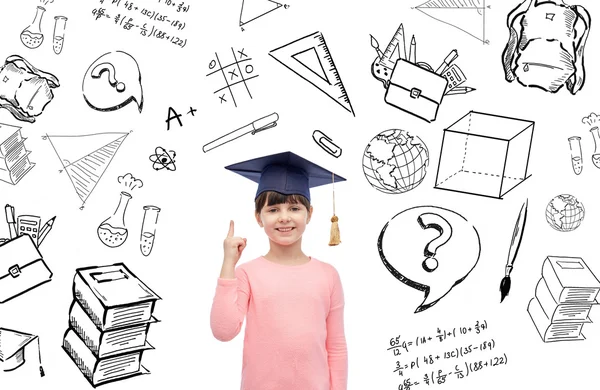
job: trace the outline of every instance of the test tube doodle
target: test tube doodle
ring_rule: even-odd
[[[150,206],[144,206],[144,215],[140,239],[140,250],[144,256],[149,256],[152,250],[154,242],[157,222],[159,213],[161,209],[159,207],[148,205]]]
[[[63,48],[64,40],[64,36],[66,25],[67,18],[64,16],[55,16],[55,22],[53,38],[53,49],[56,55],[60,54]]]
[[[573,171],[577,175],[581,174],[583,166],[582,165],[582,155],[581,146],[580,142],[581,138],[577,136],[572,137],[568,138],[571,154],[571,159]]]

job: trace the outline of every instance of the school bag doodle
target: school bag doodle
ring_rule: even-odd
[[[554,1],[526,0],[519,5],[508,15],[507,24],[511,34],[503,52],[502,57],[506,80],[510,82],[516,80],[524,86],[541,88],[545,91],[554,93],[558,91],[565,85],[571,94],[577,93],[583,86],[585,80],[584,57],[584,49],[590,27],[591,18],[586,9],[578,5],[572,6]]]
[[[52,74],[39,70],[23,58],[17,55],[12,55],[7,58],[4,65],[0,69],[0,108],[5,108],[18,120],[32,123],[35,122],[35,117],[40,115],[46,106],[54,97],[52,89],[59,87],[59,80]]]

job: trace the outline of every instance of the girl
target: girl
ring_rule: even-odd
[[[246,239],[234,235],[234,222],[230,222],[229,231],[224,241],[224,259],[211,311],[211,328],[215,338],[228,342],[238,334],[246,317],[241,390],[347,390],[347,352],[343,321],[344,299],[340,278],[334,267],[304,254],[301,247],[302,236],[312,214],[309,187],[331,183],[332,173],[290,152],[286,152],[243,162],[226,168],[260,183],[255,198],[255,219],[269,239],[270,249],[265,255],[235,267],[246,245]],[[346,180],[336,175],[336,181]]]

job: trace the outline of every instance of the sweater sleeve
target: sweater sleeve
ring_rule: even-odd
[[[344,330],[344,296],[340,278],[338,273],[334,269],[333,282],[333,287],[331,293],[331,304],[329,313],[327,317],[327,334],[326,345],[330,374],[330,386],[331,390],[347,390],[348,363],[347,348]]]
[[[249,285],[246,272],[236,268],[236,279],[230,279],[218,278],[216,290],[211,310],[210,319],[211,329],[215,338],[221,341],[231,341],[240,331],[248,309],[249,295]]]

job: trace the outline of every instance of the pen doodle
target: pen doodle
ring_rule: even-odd
[[[342,152],[342,149],[332,141],[333,140],[319,130],[315,130],[312,136],[314,141],[324,150],[329,154],[337,158],[341,156]]]
[[[505,269],[505,275],[500,284],[501,300],[501,304],[509,293],[511,285],[510,275],[513,269],[515,260],[521,245],[526,221],[527,215],[528,201],[527,199],[520,209],[519,215],[515,224],[511,241]]]
[[[380,133],[369,142],[363,154],[363,170],[366,178],[371,186],[381,192],[389,194],[399,194],[407,192],[417,187],[424,180],[429,162],[429,155],[427,147],[421,139],[404,130],[390,129]]]
[[[59,80],[52,74],[38,69],[21,56],[15,55],[7,57],[4,65],[0,69],[0,107],[9,111],[15,119],[31,123],[35,123],[35,118],[40,115],[54,97],[53,89],[60,87]]]
[[[433,306],[456,286],[462,282],[476,266],[479,259],[481,248],[478,231],[464,217],[453,211],[433,206],[420,206],[401,211],[385,224],[378,238],[377,246],[380,257],[387,270],[397,279],[408,286],[424,292],[425,296],[423,302],[416,308],[415,313],[421,312]]]
[[[36,340],[37,347],[38,363],[40,376],[44,378],[45,374],[42,364],[40,342],[40,341],[38,336],[2,327],[0,327],[0,371],[9,372],[15,371],[26,363],[25,356],[26,347]]]
[[[155,148],[155,153],[149,156],[149,160],[154,163],[152,166],[154,170],[160,170],[165,169],[169,171],[176,171],[175,160],[176,152],[172,150],[168,151],[159,146]]]
[[[596,298],[600,290],[600,282],[583,259],[578,257],[548,256],[542,264],[542,274],[535,288],[535,294],[528,304],[527,310],[543,343],[574,340],[584,340],[585,336],[581,332],[584,324],[592,322],[588,316],[592,306],[597,304]]]
[[[240,50],[235,50],[231,47],[233,62],[226,64],[222,64],[218,54],[215,51],[215,56],[209,63],[208,67],[210,71],[205,77],[210,77],[210,81],[216,82],[217,86],[213,93],[218,95],[220,104],[227,103],[231,99],[235,107],[237,107],[236,95],[234,92],[244,86],[249,98],[252,99],[252,95],[248,86],[248,81],[257,78],[259,75],[255,73],[254,67],[251,63],[252,59],[248,54],[244,52],[244,47]],[[223,78],[224,84],[217,81]]]
[[[535,123],[532,121],[472,111],[444,130],[437,173],[435,188],[440,189],[500,199],[507,193],[531,176],[527,173]]]
[[[254,135],[264,130],[270,129],[276,126],[279,119],[278,113],[272,113],[272,114],[265,116],[237,129],[225,134],[206,144],[202,148],[204,153],[235,140],[245,135],[250,134]]]
[[[11,134],[0,143],[0,180],[10,184],[15,185],[36,165],[29,160],[30,151],[26,149],[25,142],[26,138],[22,136],[21,127],[13,126],[0,123],[0,132],[4,133],[6,131]]]
[[[583,205],[574,195],[564,194],[555,196],[548,204],[545,213],[548,224],[554,229],[561,232],[569,232],[578,228],[581,224],[585,215],[585,210]]]
[[[502,59],[506,81],[511,82],[515,80],[523,86],[538,88],[546,92],[557,93],[565,84],[567,90],[574,95],[583,87],[585,80],[584,50],[590,27],[591,17],[587,10],[581,6],[571,6],[561,2],[553,1],[525,0],[511,11],[507,18],[507,26],[511,35],[502,54]]]
[[[414,8],[426,15],[440,22],[451,26],[463,32],[485,44],[489,44],[489,40],[486,39],[486,13],[491,6],[486,5],[486,0],[466,0],[461,1],[457,0],[429,0]]]
[[[99,133],[73,136],[69,135],[46,135],[42,138],[49,141],[57,156],[61,163],[63,169],[58,172],[66,172],[74,188],[76,193],[82,202],[80,209],[83,209],[87,200],[106,171],[123,142],[130,133],[110,133]]]
[[[315,32],[279,47],[270,51],[269,55],[284,66],[328,96],[347,111],[355,115],[347,93],[324,37],[321,32]]]

